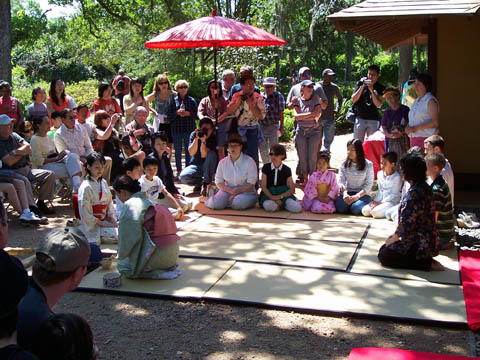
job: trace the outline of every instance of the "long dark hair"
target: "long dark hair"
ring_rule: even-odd
[[[115,179],[114,184],[113,182],[113,187],[116,192],[120,192],[122,190],[128,191],[129,193],[134,194],[140,191],[141,191],[141,187],[138,181],[131,178],[130,176],[126,175],[121,175]]]
[[[352,139],[347,142],[347,148],[351,145],[353,145],[355,149],[356,155],[356,169],[360,171],[364,170],[366,166],[366,163],[365,156],[363,148],[362,143],[359,139]],[[348,156],[347,158],[344,167],[348,168],[352,165],[352,161]]]
[[[96,161],[99,161],[103,164],[101,165],[105,165],[106,161],[103,155],[97,152],[93,152],[87,156],[86,159],[85,169],[89,177],[91,177],[91,174],[89,168],[88,170],[88,166],[92,166]]]
[[[207,88],[207,93],[209,98],[212,98],[212,92],[210,87],[213,83],[217,83],[216,84],[221,90],[221,85],[218,81],[212,80],[211,79],[208,83]],[[219,95],[220,97],[220,94]]]
[[[133,86],[137,83],[141,84],[142,88],[141,92],[140,90],[140,95],[142,98],[143,100],[144,96],[143,94],[144,88],[143,84],[141,80],[137,78],[132,78],[130,81],[130,96],[133,97],[134,95],[133,90]]]
[[[60,99],[58,99],[55,91],[56,83],[57,81],[61,81],[64,82],[59,78],[55,78],[51,81],[50,85],[49,92],[50,99],[51,98],[55,104],[60,105]],[[60,97],[62,101],[63,102],[64,102],[66,97],[65,90],[65,85],[62,93]]]

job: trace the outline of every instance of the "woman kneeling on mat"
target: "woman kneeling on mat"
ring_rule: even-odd
[[[250,157],[242,152],[247,146],[242,137],[238,134],[231,134],[227,143],[229,155],[224,158],[219,162],[215,176],[215,183],[220,190],[214,195],[209,197],[205,204],[210,209],[222,210],[228,207],[237,210],[247,209],[255,206],[257,199],[257,195],[255,189],[255,185],[257,181],[257,167],[255,161]]]
[[[432,258],[438,254],[438,242],[435,218],[435,209],[433,193],[430,186],[426,182],[426,166],[425,161],[422,157],[412,154],[407,154],[401,159],[400,164],[405,180],[412,185],[400,204],[398,225],[394,234],[387,238],[386,243],[379,249],[378,258],[382,265],[387,267],[431,271],[445,270],[442,265]]]
[[[260,204],[266,211],[273,212],[281,209],[285,209],[290,212],[297,213],[302,212],[302,207],[295,197],[295,185],[293,181],[291,169],[281,162],[286,159],[286,150],[283,145],[277,144],[271,147],[270,154],[271,162],[264,165],[262,169],[261,186],[262,191],[260,195]]]
[[[123,203],[119,224],[118,257],[117,265],[119,272],[129,278],[164,279],[172,279],[178,277],[181,273],[177,266],[177,262],[179,254],[179,248],[177,230],[174,219],[167,207],[153,204],[141,190],[139,182],[126,175],[122,175],[115,180],[113,187],[118,197]]]
[[[374,177],[373,163],[365,158],[362,143],[359,139],[352,139],[347,142],[347,159],[342,162],[339,168],[339,179],[340,195],[335,204],[337,213],[351,213],[355,215],[360,215],[363,207],[371,202],[370,192],[372,188]]]

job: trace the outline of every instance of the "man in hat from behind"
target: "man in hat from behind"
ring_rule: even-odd
[[[43,321],[54,315],[52,309],[58,301],[64,294],[77,288],[86,272],[91,250],[85,235],[77,228],[55,228],[39,240],[36,252],[36,259],[32,269],[32,274],[26,295],[19,307],[18,332],[18,343],[28,350],[38,328]]]
[[[285,101],[283,95],[276,90],[276,80],[272,77],[268,77],[263,80],[264,91],[260,94],[264,97],[266,106],[266,115],[264,119],[259,120],[264,138],[264,141],[259,144],[260,153],[263,164],[270,163],[269,152],[272,146],[278,144],[278,138],[284,131],[284,117]]]
[[[337,85],[332,82],[336,72],[329,68],[325,68],[322,73],[322,81],[319,83],[322,87],[328,102],[327,107],[322,112],[321,119],[323,127],[323,144],[321,150],[326,150],[330,151],[330,145],[332,144],[335,134],[335,117],[338,113],[343,103],[343,98]],[[337,104],[334,110],[334,98],[337,98]]]
[[[18,306],[27,291],[28,285],[28,275],[22,264],[18,259],[7,254],[4,250],[0,250],[0,291],[2,295],[0,297],[0,359],[12,359],[35,360],[37,357],[17,346],[17,333],[16,333],[18,314]]]

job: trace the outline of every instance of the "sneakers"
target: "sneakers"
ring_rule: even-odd
[[[24,209],[22,213],[19,218],[21,222],[27,223],[40,224],[41,220],[41,219],[28,209]]]

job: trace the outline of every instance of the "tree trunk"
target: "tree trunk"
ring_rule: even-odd
[[[0,0],[0,9],[2,9],[0,12],[0,24],[2,24],[2,30],[0,36],[0,80],[5,80],[11,83],[12,79],[11,54],[11,9],[10,0]]]
[[[345,81],[350,81],[351,79],[352,61],[355,55],[354,43],[355,37],[354,33],[350,31],[348,31],[346,35],[346,60],[345,77]]]
[[[398,79],[399,87],[402,88],[403,84],[407,81],[408,77],[413,65],[413,45],[399,45],[399,60]]]

